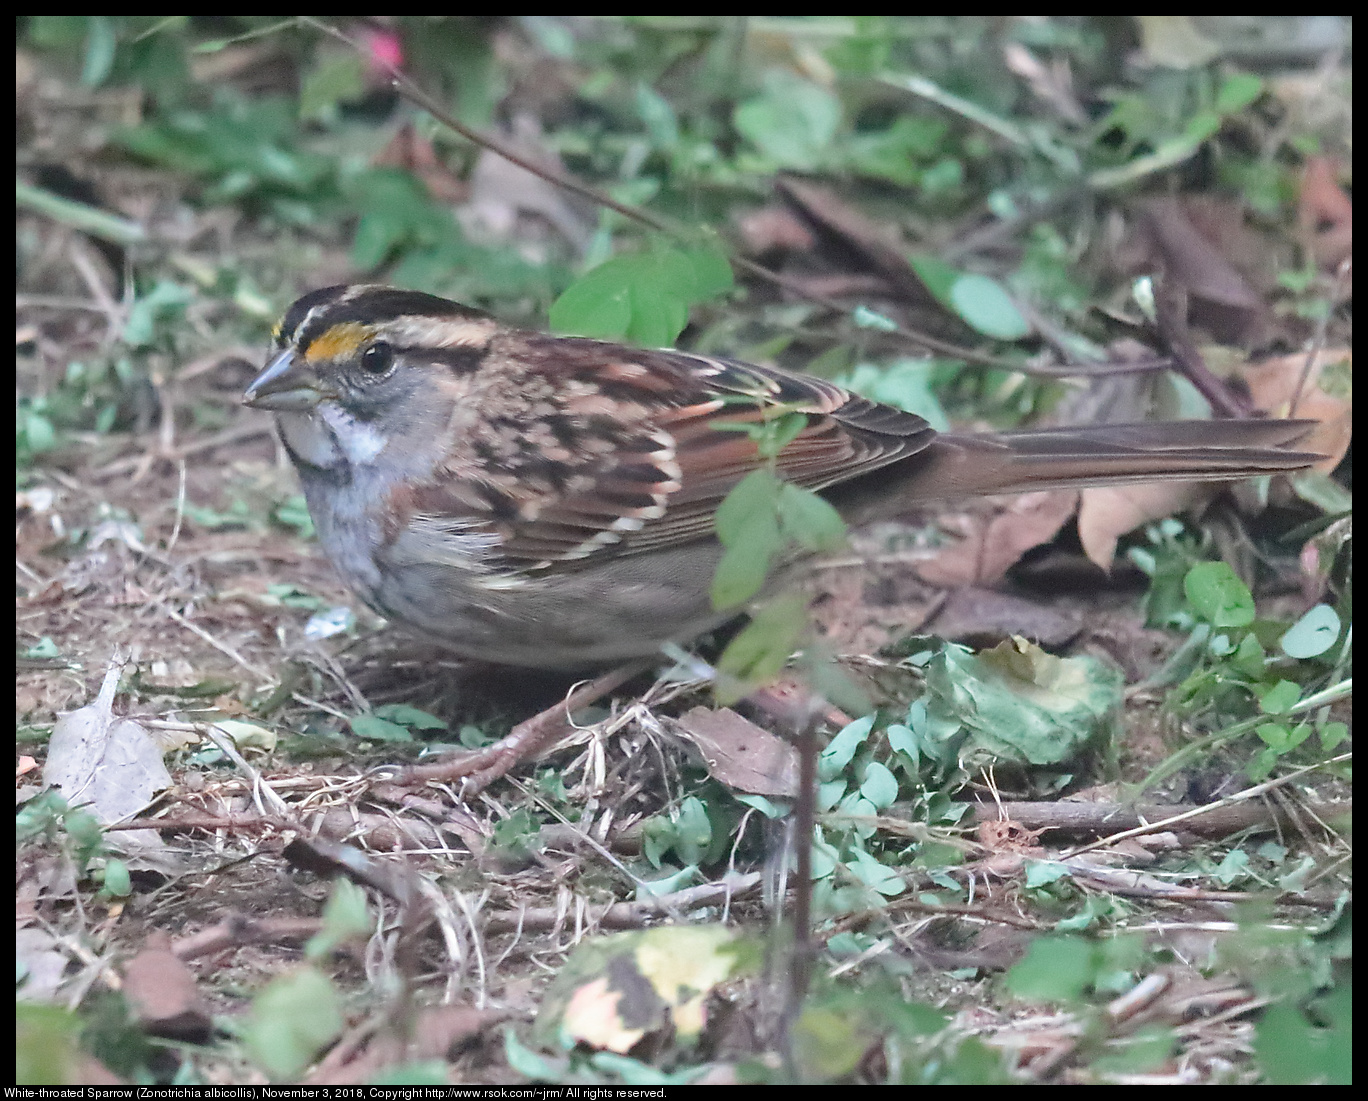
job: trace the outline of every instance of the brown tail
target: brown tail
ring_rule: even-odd
[[[884,499],[905,504],[940,499],[1030,492],[1043,489],[1125,484],[1166,480],[1229,480],[1302,469],[1324,458],[1319,454],[1288,450],[1318,423],[1306,420],[1219,420],[1100,425],[976,435],[939,435],[926,449],[873,476],[884,479]],[[887,493],[887,480],[898,471],[905,482],[900,492]],[[865,511],[856,505],[855,516]]]

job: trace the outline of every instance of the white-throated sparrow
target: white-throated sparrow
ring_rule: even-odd
[[[822,493],[855,523],[932,499],[1169,479],[1228,479],[1307,467],[1320,456],[1287,450],[1312,424],[1285,420],[1161,422],[971,435],[939,434],[915,415],[856,396],[824,380],[736,361],[511,329],[482,312],[430,295],[383,286],[332,286],[305,295],[291,306],[277,332],[277,353],[245,393],[245,404],[275,412],[324,548],[345,581],[375,610],[466,656],[502,663],[557,668],[592,666],[649,654],[665,641],[687,639],[725,618],[710,606],[709,585],[722,550],[713,535],[713,512],[731,487],[762,461],[750,436],[718,425],[753,424],[778,405],[804,412],[809,424],[777,458],[782,477]]]

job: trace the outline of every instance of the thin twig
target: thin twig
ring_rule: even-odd
[[[186,462],[182,458],[178,463],[178,488],[175,518],[172,532],[166,547],[166,552],[169,556],[178,541],[183,521],[186,496],[187,470]]]
[[[1352,751],[1324,761],[1302,767],[1284,776],[1268,781],[1206,805],[1201,806],[1177,815],[1115,834],[1061,854],[1057,859],[1062,860],[1133,837],[1160,831],[1175,824],[1209,813],[1218,808],[1259,796],[1304,774],[1332,764],[1342,763],[1352,758]]]
[[[174,609],[168,606],[165,610],[170,617],[214,648],[227,656],[254,676],[267,681],[271,679],[269,674],[250,662],[225,643],[220,642],[202,628],[192,622]]]

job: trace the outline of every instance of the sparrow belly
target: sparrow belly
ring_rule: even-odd
[[[492,576],[451,565],[412,562],[385,570],[375,603],[383,614],[441,642],[458,654],[480,660],[524,666],[572,670],[654,655],[663,641],[686,641],[737,614],[714,611],[707,594],[721,549],[715,542],[705,540],[663,555],[644,554],[609,559],[578,571],[550,575]]]

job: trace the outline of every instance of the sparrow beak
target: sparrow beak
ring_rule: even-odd
[[[249,386],[242,397],[243,404],[262,410],[285,413],[308,413],[330,394],[314,371],[305,364],[296,360],[294,350],[285,350],[273,359]]]

